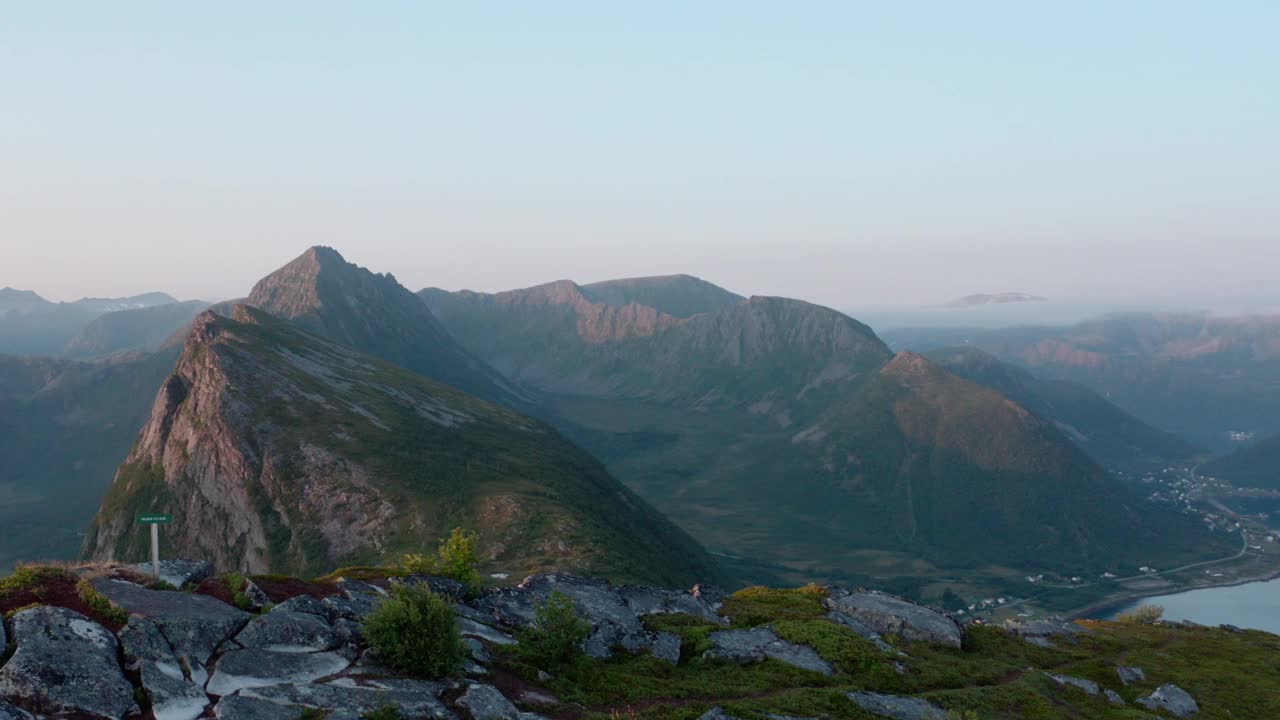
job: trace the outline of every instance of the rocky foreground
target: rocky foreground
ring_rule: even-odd
[[[1002,628],[964,627],[942,612],[881,593],[812,587],[794,591],[751,589],[730,596],[703,585],[688,591],[629,586],[564,575],[540,575],[466,599],[463,585],[428,575],[337,577],[319,583],[265,576],[249,582],[233,607],[207,562],[172,562],[165,565],[164,580],[187,591],[151,588],[143,576],[124,568],[82,570],[76,595],[61,594],[47,577],[38,589],[9,581],[0,599],[45,596],[52,602],[10,609],[0,637],[11,647],[0,670],[0,720],[38,717],[274,720],[323,717],[351,720],[393,707],[404,718],[534,719],[541,717],[621,717],[744,718],[833,717],[937,720],[978,717],[1271,717],[1261,705],[1201,708],[1195,695],[1172,681],[1172,671],[1107,662],[1099,652],[1136,661],[1141,654],[1098,629],[1051,619],[1012,623]],[[362,640],[361,622],[397,583],[424,584],[456,601],[457,622],[470,653],[462,676],[439,682],[403,677],[381,665]],[[564,593],[591,628],[580,664],[550,673],[506,660],[519,632],[554,591]],[[1161,632],[1256,636],[1272,652],[1278,652],[1274,636],[1192,628],[1164,628]],[[790,707],[817,710],[799,715],[773,711]],[[1182,652],[1165,638],[1160,653]]]

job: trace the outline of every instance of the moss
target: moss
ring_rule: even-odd
[[[752,627],[780,620],[806,620],[821,617],[827,612],[822,603],[829,594],[821,587],[811,584],[797,589],[778,589],[763,587],[751,587],[740,590],[726,599],[721,613],[731,618],[735,626]]]
[[[95,589],[87,578],[77,581],[76,589],[82,601],[99,616],[111,622],[122,625],[128,622],[128,613],[123,609],[115,605]]]

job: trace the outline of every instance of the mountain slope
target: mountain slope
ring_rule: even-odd
[[[499,374],[458,345],[439,322],[414,294],[399,285],[391,274],[380,275],[346,262],[334,249],[314,246],[291,262],[259,281],[250,292],[247,303],[331,340],[482,397],[508,405],[518,405],[525,402],[518,391]]]
[[[1015,327],[997,329],[911,328],[887,334],[895,347],[925,352],[938,348],[965,345],[1028,368],[1042,378],[1080,382],[1144,422],[1191,440],[1195,444],[1219,451],[1234,450],[1231,431],[1249,431],[1262,436],[1280,433],[1280,316],[1219,317],[1206,314],[1130,313],[1110,315],[1069,326]]]
[[[592,302],[610,306],[624,306],[633,304],[650,307],[674,317],[685,318],[696,314],[721,310],[746,301],[743,297],[696,277],[681,274],[677,275],[620,279],[589,284],[581,286],[581,291]]]
[[[94,319],[108,312],[157,306],[177,302],[165,293],[150,293],[124,298],[86,298],[73,302],[51,303],[29,291],[20,291],[7,288],[0,290],[0,354],[53,356],[59,354],[71,339],[91,324]]]
[[[189,322],[210,304],[200,301],[188,301],[135,309],[108,312],[98,317],[68,343],[62,354],[66,357],[82,359],[108,356],[114,353],[129,350],[147,350],[158,346]]]
[[[0,569],[20,560],[73,558],[82,542],[82,530],[92,518],[117,467],[127,454],[139,428],[148,416],[155,390],[172,369],[179,347],[168,351],[116,356],[106,361],[90,363],[42,358],[0,357]]]
[[[978,565],[1084,571],[1114,564],[1203,556],[1218,549],[1217,542],[1194,523],[1143,503],[1082,453],[1061,431],[995,390],[967,382],[915,355],[895,356],[869,328],[841,313],[797,300],[759,297],[627,337],[586,341],[564,306],[508,302],[509,295],[429,292],[422,295],[461,342],[496,366],[545,394],[552,419],[570,437],[606,461],[612,472],[719,553],[769,564],[786,579],[862,579],[869,575],[931,575],[943,568],[974,568]]]
[[[1098,462],[1109,466],[1129,468],[1143,465],[1185,461],[1196,454],[1196,448],[1181,438],[1154,428],[1127,413],[1086,386],[1072,381],[1039,379],[1027,370],[1002,361],[987,353],[971,348],[949,348],[928,353],[929,358],[951,372],[979,384],[996,389],[1041,417],[1051,421]]]
[[[514,573],[553,569],[600,573],[620,578],[685,583],[714,571],[696,543],[609,476],[602,466],[546,425],[304,331],[250,307],[240,305],[229,320],[207,312],[198,317],[175,369],[156,398],[151,417],[105,498],[85,544],[86,556],[130,560],[144,553],[145,535],[132,521],[136,511],[160,511],[174,514],[173,550],[181,555],[212,557],[220,566],[251,571],[319,571],[336,565],[394,560],[403,552],[430,548],[456,524],[478,531],[481,550],[492,568]]]
[[[1230,454],[1216,459],[1200,468],[1201,474],[1226,480],[1239,487],[1247,487],[1280,489],[1280,435],[1266,438],[1252,445],[1241,448]]]

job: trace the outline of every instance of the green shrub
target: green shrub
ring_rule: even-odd
[[[364,635],[369,645],[387,665],[407,673],[431,679],[443,678],[455,672],[463,662],[465,651],[457,626],[453,608],[448,600],[420,586],[400,586],[392,589],[390,597],[381,602],[364,621]]]
[[[526,661],[541,668],[558,667],[572,661],[581,651],[581,644],[591,634],[591,625],[579,617],[570,598],[558,591],[553,591],[546,602],[537,606],[534,624],[518,633],[518,651]]]
[[[408,574],[418,573],[448,577],[462,583],[470,588],[478,581],[478,575],[476,569],[477,561],[476,546],[477,538],[475,534],[455,527],[450,535],[438,547],[434,557],[416,553],[404,554],[400,564],[401,570]]]
[[[226,574],[223,579],[228,591],[231,593],[233,604],[243,610],[253,610],[253,604],[245,591],[247,584],[245,576],[241,573],[232,571]]]
[[[1164,607],[1157,605],[1142,604],[1131,612],[1118,614],[1115,621],[1129,624],[1150,625],[1156,624],[1162,619],[1164,612]]]

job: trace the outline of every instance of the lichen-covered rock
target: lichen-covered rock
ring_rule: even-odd
[[[620,647],[630,653],[652,652],[659,635],[645,628],[643,616],[665,613],[683,613],[724,623],[725,619],[715,613],[723,597],[708,588],[700,596],[693,593],[638,586],[612,586],[606,581],[561,574],[532,575],[516,587],[493,590],[460,610],[465,633],[469,621],[478,623],[497,623],[510,628],[525,628],[534,622],[537,605],[546,602],[553,592],[560,592],[571,599],[578,614],[593,626],[583,649],[588,655],[602,659],[611,656],[614,648]]]
[[[885,641],[880,634],[867,624],[857,619],[845,614],[837,612],[828,612],[825,618],[848,628],[874,645],[882,652],[892,655],[905,657],[905,654]]]
[[[1089,680],[1046,672],[1045,675],[1058,684],[1064,686],[1077,688],[1092,696],[1099,694],[1100,689],[1096,682]]]
[[[285,705],[265,700],[237,695],[229,695],[221,698],[214,710],[215,716],[220,720],[299,720],[307,711],[307,707],[296,705]]]
[[[1117,666],[1116,669],[1118,676],[1122,683],[1126,686],[1136,682],[1143,682],[1146,678],[1144,670],[1138,667]]]
[[[1175,685],[1166,684],[1160,686],[1152,694],[1137,699],[1137,703],[1151,710],[1168,712],[1179,718],[1189,717],[1199,712],[1198,704],[1192,696],[1184,690]]]
[[[219,658],[207,686],[208,692],[217,695],[227,695],[243,689],[285,684],[299,684],[308,683],[340,672],[350,664],[349,660],[339,654],[330,652],[312,653],[292,653],[250,648],[227,651]]]
[[[258,648],[282,652],[317,652],[335,649],[339,644],[339,640],[332,626],[321,616],[305,612],[280,611],[273,609],[272,611],[253,619],[235,636],[235,640],[245,648]]]
[[[328,618],[331,610],[320,601],[308,595],[297,595],[273,606],[270,612],[293,613],[303,613]]]
[[[446,597],[456,602],[464,600],[467,593],[467,587],[462,583],[450,578],[420,574],[411,574],[406,576],[389,579],[390,584],[414,587],[420,586],[425,587],[432,592]]]
[[[1116,691],[1109,689],[1104,689],[1103,693],[1108,702],[1114,705],[1124,705],[1126,704],[1124,700]]]
[[[951,618],[933,609],[879,592],[856,592],[834,591],[824,602],[828,610],[860,621],[881,635],[897,635],[909,641],[918,641],[958,648],[962,645],[963,635],[960,626]]]
[[[833,668],[812,647],[786,642],[766,626],[745,630],[731,630],[712,632],[709,637],[713,647],[704,653],[704,657],[721,659],[740,664],[759,662],[771,658],[797,667],[826,675],[833,675]]]
[[[470,720],[517,720],[519,716],[519,711],[500,691],[489,685],[474,683],[469,685],[454,703],[469,716]]]
[[[159,564],[160,574],[159,579],[175,588],[181,588],[190,583],[198,583],[214,575],[215,569],[212,563],[204,560],[190,560],[177,559],[173,560],[162,560]],[[152,575],[153,565],[149,563],[139,563],[133,566],[138,572],[148,576]]]
[[[280,685],[248,688],[240,692],[241,696],[288,705],[297,705],[329,711],[362,715],[386,706],[396,707],[408,718],[437,718],[441,720],[454,720],[455,716],[443,703],[440,696],[447,686],[443,684],[416,680],[387,678],[344,678],[318,684]]]
[[[12,626],[17,651],[0,670],[0,699],[91,717],[116,719],[138,711],[131,684],[126,679],[118,660],[119,646],[116,637],[102,626],[77,612],[62,607],[42,606],[21,611],[13,615]]]
[[[867,692],[854,692],[848,694],[849,699],[868,712],[895,720],[947,720],[947,713],[942,709],[920,698],[909,697]]]
[[[101,578],[93,581],[94,589],[131,614],[150,619],[160,630],[176,654],[206,664],[224,641],[233,635],[249,621],[250,615],[212,597],[188,593],[152,590],[124,581]]]
[[[681,637],[673,633],[659,632],[656,637],[650,649],[652,655],[673,665],[677,665],[681,657]]]

